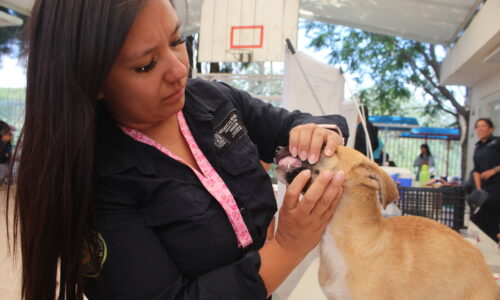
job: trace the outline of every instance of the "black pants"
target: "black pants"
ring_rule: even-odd
[[[500,191],[495,190],[491,191],[492,190],[488,191],[490,194],[489,198],[477,213],[471,216],[471,221],[473,221],[481,230],[495,241],[499,242],[497,235],[500,231],[499,227],[500,223]]]

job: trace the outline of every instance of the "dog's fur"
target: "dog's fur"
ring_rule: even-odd
[[[343,196],[320,244],[320,261],[319,282],[328,299],[345,300],[434,300],[499,300],[500,294],[492,274],[479,251],[455,231],[433,220],[421,217],[410,216],[382,218],[381,207],[399,199],[398,191],[391,178],[379,167],[356,150],[339,146],[335,155],[330,158],[322,156],[319,162],[314,165],[304,164],[302,168],[309,168],[312,172],[312,180],[319,175],[319,170],[344,171],[346,177],[343,187]]]

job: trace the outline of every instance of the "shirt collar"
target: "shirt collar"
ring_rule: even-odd
[[[493,139],[494,138],[493,135],[490,135],[484,143],[480,140],[476,142],[476,146],[486,145],[486,144],[490,143]]]
[[[143,174],[153,175],[157,174],[155,168],[151,161],[145,157],[144,147],[148,147],[139,143],[124,133],[117,125],[103,101],[98,101],[96,108],[96,128],[95,151],[95,159],[96,169],[101,176],[115,174],[126,170],[135,167]],[[183,110],[186,119],[194,119],[206,121],[210,121],[213,117],[213,113],[220,104],[220,101],[203,101],[203,87],[200,87],[203,83],[198,80],[190,80],[187,82],[185,102]]]
[[[138,144],[131,138],[122,132],[115,122],[103,101],[98,101],[96,108],[96,121],[95,146],[95,156],[94,161],[96,170],[100,176],[104,176],[114,174],[136,167],[139,172],[152,175],[156,174],[153,164],[146,159]]]

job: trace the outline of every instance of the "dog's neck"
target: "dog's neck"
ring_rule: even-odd
[[[378,195],[377,191],[361,185],[355,186],[345,186],[343,196],[335,213],[331,223],[329,230],[333,235],[340,247],[342,240],[350,240],[351,245],[353,239],[360,241],[361,243],[368,242],[381,231],[384,219],[381,213],[378,201]]]

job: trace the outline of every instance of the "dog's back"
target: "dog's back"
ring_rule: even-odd
[[[320,283],[329,299],[376,300],[434,300],[500,300],[500,294],[492,274],[479,251],[456,232],[438,222],[421,217],[407,216],[384,219],[381,215],[378,194],[382,194],[384,206],[397,198],[397,191],[390,177],[381,169],[351,149],[339,147],[337,156],[318,163],[318,168],[329,168],[335,171],[342,170],[346,173],[346,182],[344,186],[344,195],[321,244]]]
[[[405,216],[388,218],[383,223],[384,228],[379,236],[374,239],[372,247],[373,251],[366,251],[370,254],[351,256],[346,252],[345,257],[348,264],[353,266],[350,271],[351,279],[348,283],[354,299],[390,299],[399,300],[410,299],[414,300],[421,299],[485,300],[489,299],[493,300],[500,299],[500,295],[491,272],[485,263],[481,254],[473,245],[466,241],[457,233],[444,225],[429,219],[418,217]]]

